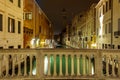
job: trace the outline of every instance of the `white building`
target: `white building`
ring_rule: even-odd
[[[23,0],[0,0],[0,48],[22,48],[23,46]]]
[[[96,7],[96,25],[97,29],[96,27],[97,35],[97,45],[98,49],[109,49],[111,48],[116,49],[120,49],[120,36],[119,38],[120,34],[120,0],[100,0]]]

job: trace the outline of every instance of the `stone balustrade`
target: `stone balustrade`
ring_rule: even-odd
[[[86,49],[45,49],[18,49],[20,50],[14,49],[10,49],[8,50],[0,50],[0,80],[31,80],[56,79],[90,79],[95,80],[93,79],[112,80],[119,80],[120,76],[120,51],[118,50],[104,50],[90,49],[92,50]]]

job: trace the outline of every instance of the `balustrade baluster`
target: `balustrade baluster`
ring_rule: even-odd
[[[86,75],[86,70],[85,59],[86,58],[84,54],[82,57],[84,58],[82,58],[83,60],[83,75]]]
[[[50,70],[50,64],[51,66],[50,61],[50,55],[46,55],[48,56],[48,76],[50,76],[51,75]]]
[[[106,76],[109,76],[109,64],[108,66],[109,62],[109,58],[107,57],[106,57]]]
[[[118,75],[120,78],[120,57],[118,57]]]
[[[12,55],[12,76],[16,75],[15,74],[15,55]]]
[[[19,55],[18,58],[18,76],[22,75],[21,74],[21,55]]]
[[[35,55],[36,61],[36,65],[35,63],[36,67],[36,75],[39,76],[40,76],[40,74],[39,71],[40,73],[39,67],[41,70],[41,66],[39,66],[40,64],[39,63],[40,59],[37,57],[41,57],[37,55],[36,57]],[[44,73],[44,62],[43,64],[43,69],[42,67]],[[43,61],[45,60],[43,59],[42,59]],[[43,56],[43,58],[44,58],[44,57]]]
[[[92,69],[91,60],[91,56],[89,56],[89,74],[91,77],[92,73]]]
[[[80,73],[80,66],[79,68],[80,63],[79,65],[80,61],[79,62],[80,58],[80,55],[77,55],[77,74],[79,77]]]
[[[30,76],[32,76],[32,68],[33,64],[32,61],[33,57],[34,56],[30,55]]]
[[[6,77],[9,76],[9,55],[6,55]]]
[[[66,57],[66,72],[65,76],[68,76],[68,55],[64,56]]]
[[[62,55],[60,55],[60,76],[63,76],[62,71]]]
[[[2,55],[0,55],[0,78],[2,75],[2,62],[3,60]]]
[[[112,76],[115,76],[115,65],[114,58],[112,58]]]
[[[57,75],[56,70],[56,53],[54,56],[54,76],[56,76]]]
[[[24,57],[24,76],[28,75],[27,74],[27,64],[26,66],[27,62],[27,60],[26,62],[27,58],[25,54]]]
[[[73,77],[74,73],[74,55],[71,55],[71,65],[72,69],[71,72],[72,70],[71,74]]]

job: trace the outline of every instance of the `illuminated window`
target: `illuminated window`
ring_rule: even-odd
[[[22,22],[18,21],[18,33],[21,33],[21,23]]]
[[[15,20],[9,17],[8,18],[8,32],[14,33],[15,31]]]
[[[24,20],[32,20],[32,12],[25,12],[24,15],[23,19],[24,17]]]
[[[13,0],[9,0],[9,1],[13,3]]]
[[[3,17],[1,13],[0,15],[0,31],[2,31],[3,25]]]
[[[21,7],[21,0],[18,0],[18,7]]]

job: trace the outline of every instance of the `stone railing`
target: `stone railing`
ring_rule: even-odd
[[[81,49],[23,49],[19,50],[15,49],[16,50],[12,49],[8,50],[0,50],[0,80],[34,80],[55,79],[53,80],[60,79],[94,79],[111,80],[119,80],[120,76],[120,51],[118,50],[96,50],[90,49],[92,50],[85,49],[79,50]]]

